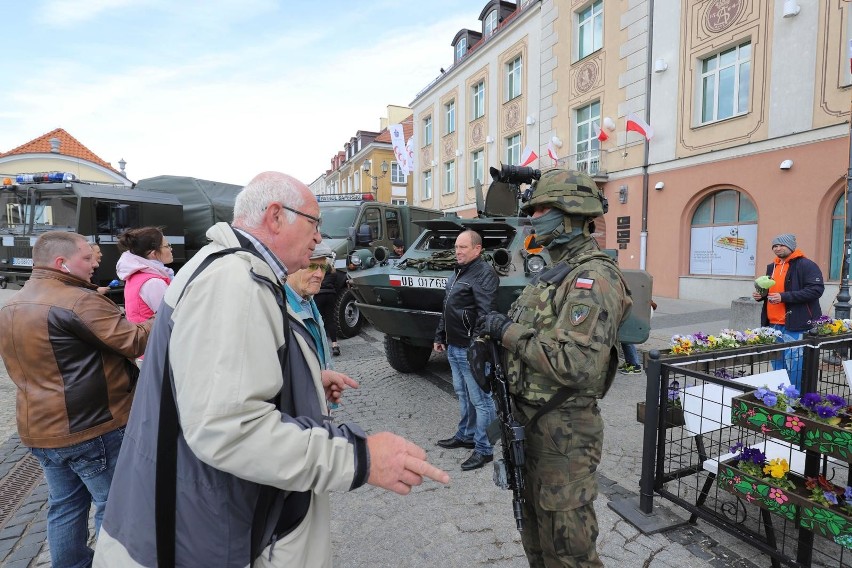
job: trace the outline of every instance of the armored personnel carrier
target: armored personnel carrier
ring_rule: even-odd
[[[350,264],[359,267],[350,272],[358,309],[376,329],[385,334],[384,345],[386,356],[391,366],[401,372],[413,372],[424,368],[430,358],[436,328],[442,313],[446,284],[455,267],[455,238],[466,229],[476,230],[483,239],[483,257],[493,265],[500,279],[497,297],[497,310],[506,313],[523,288],[552,262],[547,250],[536,243],[532,226],[528,218],[518,214],[523,185],[528,193],[531,183],[539,178],[540,172],[531,168],[504,166],[499,170],[491,168],[492,183],[485,201],[481,197],[481,188],[477,186],[477,218],[446,217],[416,221],[424,230],[400,259],[390,259],[387,249],[378,246],[373,252],[364,250],[351,252]],[[651,277],[645,271],[628,270],[623,272],[631,288],[635,307],[618,334],[624,342],[641,343],[647,339],[650,328]]]

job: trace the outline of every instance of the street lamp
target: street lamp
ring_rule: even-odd
[[[387,161],[383,160],[380,167],[382,174],[381,176],[377,176],[371,175],[371,160],[365,160],[363,164],[363,171],[372,181],[371,191],[374,193],[376,198],[378,197],[377,193],[378,189],[378,180],[385,177],[389,170],[389,166]]]

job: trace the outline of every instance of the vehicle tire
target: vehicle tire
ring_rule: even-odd
[[[431,346],[417,346],[408,344],[385,335],[384,345],[386,357],[391,367],[400,372],[408,373],[420,371],[425,368],[430,357],[432,350]]]
[[[345,339],[353,337],[357,335],[363,323],[364,319],[359,310],[355,304],[357,300],[354,294],[351,290],[345,289],[341,295],[338,301],[336,313],[337,315],[338,333],[339,337]]]

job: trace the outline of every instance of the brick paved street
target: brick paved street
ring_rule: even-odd
[[[494,487],[490,467],[464,473],[458,468],[469,452],[462,450],[445,450],[434,446],[434,441],[452,435],[459,416],[446,357],[435,353],[424,374],[400,374],[391,369],[384,357],[381,334],[368,327],[357,337],[341,342],[342,356],[334,360],[338,368],[362,383],[360,389],[347,392],[342,406],[333,412],[338,421],[355,421],[369,432],[389,430],[405,436],[426,449],[432,462],[450,472],[452,482],[446,487],[428,481],[406,498],[370,487],[333,495],[332,542],[336,567],[353,568],[436,566],[477,566],[520,567],[527,565],[511,512],[511,493]],[[636,497],[641,459],[641,426],[635,422],[635,401],[644,399],[644,375],[618,376],[615,386],[601,405],[606,427],[603,461],[599,470],[601,497],[595,502],[601,528],[599,550],[606,566],[670,568],[713,566],[758,566],[746,558],[759,557],[750,548],[705,524],[644,536],[607,506],[611,499]],[[23,500],[0,531],[0,559],[3,567],[34,568],[50,565],[45,537],[46,487],[42,481]],[[0,432],[7,441],[0,448],[0,479],[28,454],[14,434],[14,390],[0,365]],[[12,291],[0,291],[0,303],[8,294]],[[4,493],[0,500],[11,498]]]

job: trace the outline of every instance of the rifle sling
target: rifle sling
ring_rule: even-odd
[[[568,387],[560,388],[555,395],[538,409],[525,426],[527,428],[531,429],[541,416],[557,408],[566,401],[573,393]]]

